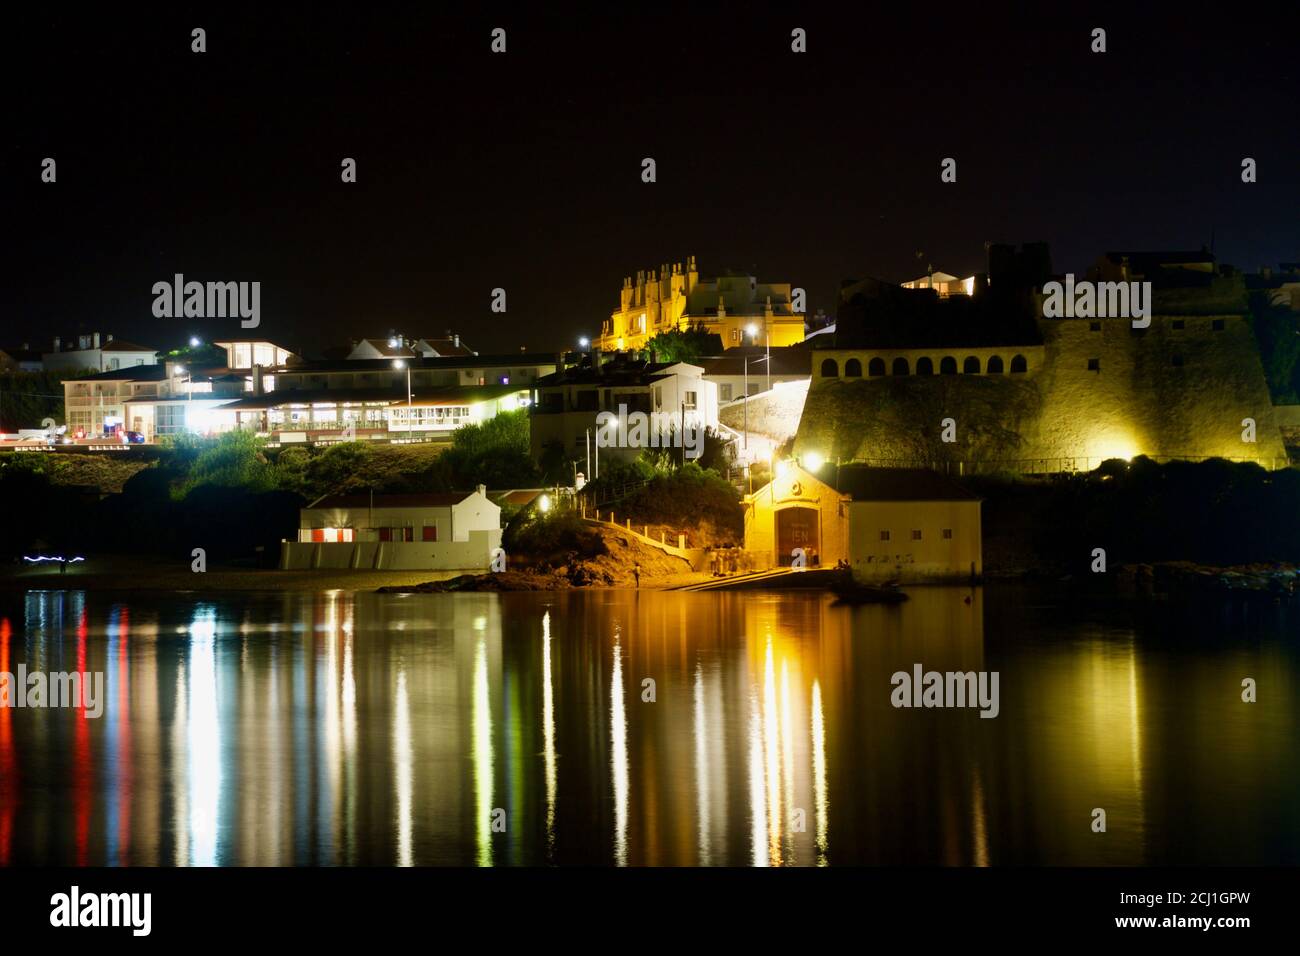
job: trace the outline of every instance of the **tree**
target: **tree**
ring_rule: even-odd
[[[236,429],[209,441],[209,445],[196,457],[180,490],[180,497],[188,496],[195,488],[207,485],[239,489],[250,492],[270,491],[275,488],[275,471],[262,453],[262,440],[250,432]]]
[[[648,341],[647,348],[654,352],[656,361],[693,363],[702,356],[720,354],[723,350],[721,338],[717,334],[708,332],[702,323],[688,329],[674,329],[659,333]]]

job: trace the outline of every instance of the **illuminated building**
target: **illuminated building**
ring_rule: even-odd
[[[606,356],[597,348],[581,363],[537,379],[530,417],[530,445],[533,458],[540,458],[549,447],[558,447],[577,459],[596,449],[596,433],[603,411],[617,416],[622,408],[629,414],[653,416],[665,429],[718,429],[718,386],[705,378],[702,366],[681,362],[654,362],[622,355]],[[659,439],[647,437],[644,443],[600,442],[598,456],[634,457]]]
[[[479,485],[475,491],[395,495],[326,495],[300,510],[299,540],[282,542],[281,569],[334,569],[487,570],[501,541],[500,508],[487,497],[485,486]]]
[[[1092,470],[1108,459],[1147,456],[1157,460],[1225,458],[1277,469],[1289,464],[1281,430],[1291,422],[1286,405],[1274,407],[1252,327],[1245,281],[1230,267],[1217,267],[1209,253],[1108,253],[1089,271],[1088,281],[1145,281],[1152,285],[1148,325],[1137,328],[1129,318],[1050,318],[1043,315],[1043,286],[1052,276],[1041,245],[1020,252],[990,249],[991,272],[971,296],[941,296],[927,289],[907,289],[868,279],[844,284],[834,346],[812,350],[811,384],[794,449],[813,449],[837,459],[886,465],[1043,473]],[[943,421],[952,421],[951,441],[943,438]]]
[[[782,461],[772,481],[744,497],[745,548],[753,555],[756,566],[789,566],[802,560],[805,566],[833,567],[846,560],[857,580],[870,583],[897,581],[901,583],[968,581],[982,574],[982,542],[980,500],[957,484],[933,471],[827,465],[814,469]]]
[[[753,344],[781,347],[803,342],[805,312],[792,310],[792,284],[759,282],[753,275],[728,273],[714,278],[701,278],[693,255],[685,263],[663,264],[658,271],[638,271],[635,277],[625,277],[618,307],[604,323],[593,347],[607,351],[642,350],[653,336],[663,332],[701,327],[707,332],[720,336],[724,348]]]

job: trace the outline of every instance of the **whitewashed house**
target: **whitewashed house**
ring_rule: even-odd
[[[301,510],[298,540],[282,542],[281,569],[350,569],[487,571],[501,542],[500,507],[487,497],[485,486],[480,485],[472,492],[445,492],[397,495],[326,495]]]

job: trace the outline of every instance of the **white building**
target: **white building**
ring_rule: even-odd
[[[715,383],[718,388],[718,401],[720,406],[763,392],[780,383],[797,382],[807,383],[810,379],[811,365],[810,350],[801,346],[767,349],[760,345],[728,349],[720,356],[701,358],[699,362],[705,379]]]
[[[42,354],[43,367],[47,370],[65,369],[75,371],[94,369],[101,371],[115,371],[156,364],[158,351],[147,347],[115,339],[111,333],[103,336],[99,332],[81,335],[75,340],[64,340],[56,336],[53,340],[53,351]]]
[[[907,289],[933,289],[941,297],[960,295],[970,296],[974,294],[975,280],[974,275],[963,278],[943,272],[933,271],[926,275],[913,280],[902,282],[900,286]]]
[[[272,342],[265,340],[227,340],[213,342],[214,345],[225,350],[227,354],[227,367],[233,370],[257,367],[273,367],[289,365],[299,361],[299,357],[289,350]]]
[[[487,571],[501,542],[500,507],[487,498],[485,486],[480,485],[473,491],[399,495],[326,495],[301,510],[298,540],[282,542],[281,569],[350,569]]]
[[[344,436],[361,440],[448,440],[454,430],[528,405],[532,383],[556,369],[556,360],[522,355],[484,356],[473,354],[465,356],[305,362],[273,367],[254,366],[246,380],[245,394],[222,408],[228,426],[252,430],[275,441],[317,443],[344,440]]]
[[[584,362],[536,380],[530,418],[530,452],[539,460],[548,448],[559,446],[569,458],[581,458],[587,453],[589,433],[593,436],[602,412],[652,415],[674,428],[718,429],[718,385],[705,379],[703,367],[686,363],[653,363],[619,354],[608,359],[596,348]],[[635,458],[641,447],[610,448],[608,452]]]
[[[73,437],[91,439],[115,438],[126,432],[137,432],[148,442],[179,433],[216,434],[232,426],[215,411],[243,394],[243,376],[200,370],[191,371],[176,363],[169,362],[101,372],[63,381],[67,432]]]
[[[474,351],[461,343],[459,335],[449,331],[445,337],[424,337],[412,339],[400,334],[391,334],[386,338],[364,338],[354,343],[346,359],[350,361],[374,359],[458,357],[476,355]]]

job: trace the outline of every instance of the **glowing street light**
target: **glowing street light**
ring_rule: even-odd
[[[190,347],[195,348],[199,347],[202,343],[200,339],[195,336],[190,336],[189,343]]]
[[[544,514],[549,512],[551,507],[551,501],[548,495],[544,494],[539,497],[538,505],[540,512]]]
[[[588,337],[584,336],[579,338],[578,343],[581,349],[585,350],[590,346],[590,341]]]
[[[405,369],[406,373],[408,400],[408,413],[407,420],[408,442],[411,437],[413,426],[412,395],[411,384],[411,371],[407,362],[402,359],[397,359],[392,362],[394,368],[399,370]]]
[[[824,458],[820,453],[814,452],[807,452],[803,457],[803,464],[806,470],[813,472],[818,471],[824,463]]]

